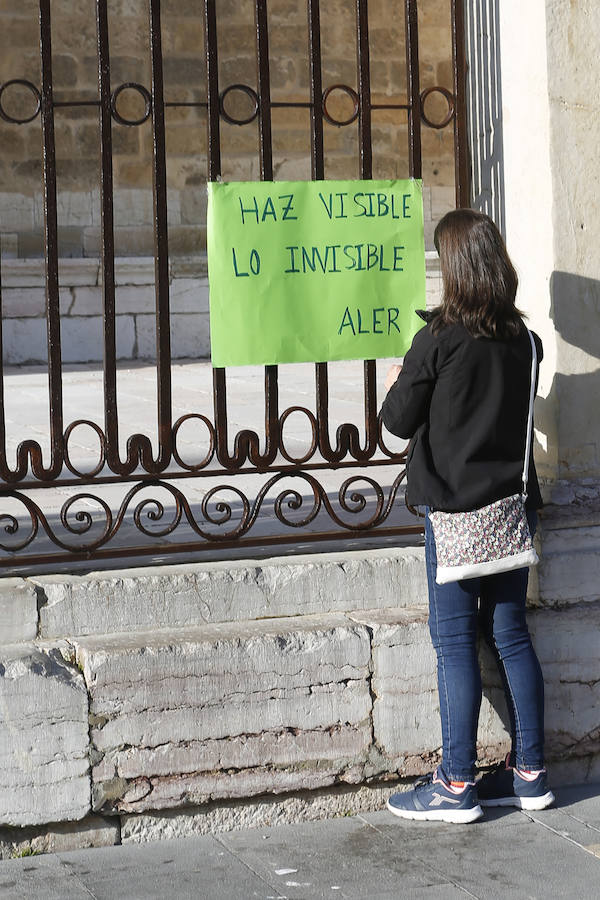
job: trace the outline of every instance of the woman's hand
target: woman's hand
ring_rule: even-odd
[[[396,381],[399,375],[402,370],[402,365],[396,365],[391,366],[387,374],[384,385],[387,392],[389,391]]]

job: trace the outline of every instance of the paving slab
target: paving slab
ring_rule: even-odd
[[[32,858],[26,867],[15,860],[5,863],[0,871],[0,884],[14,882],[14,894],[8,893],[11,887],[0,888],[0,897],[27,900],[62,900],[66,897],[102,900],[147,900],[151,898],[176,898],[182,900],[249,898],[281,897],[263,879],[230,853],[210,835],[192,840],[167,841],[144,845],[103,848],[92,851],[77,851],[49,857]]]
[[[5,900],[55,900],[90,900],[91,895],[84,883],[55,855],[44,855],[4,861],[0,865],[0,897]]]
[[[337,897],[361,900],[370,895],[386,900],[403,896],[446,897],[453,886],[446,877],[437,873],[415,856],[409,846],[396,846],[361,816],[348,818],[280,827],[257,834],[250,831],[220,835],[220,841],[289,899]]]
[[[556,808],[534,814],[511,809],[487,810],[484,820],[465,826],[399,820],[384,810],[362,815],[267,828],[260,827],[221,834],[67,852],[0,862],[0,900],[61,900],[65,897],[102,900],[164,898],[215,900],[277,900],[321,900],[326,897],[353,900],[456,900],[468,897],[478,900],[597,900],[600,881],[600,784],[559,789]]]

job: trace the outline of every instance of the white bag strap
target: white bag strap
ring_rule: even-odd
[[[531,345],[532,353],[531,376],[530,385],[529,404],[525,453],[524,465],[522,478],[523,484],[523,495],[524,501],[527,497],[527,488],[529,467],[533,430],[533,409],[536,390],[537,356],[535,342],[531,331],[527,329]]]

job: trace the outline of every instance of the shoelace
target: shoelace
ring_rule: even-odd
[[[416,781],[414,786],[415,790],[421,789],[432,783],[434,775],[434,773],[430,773],[421,777]]]

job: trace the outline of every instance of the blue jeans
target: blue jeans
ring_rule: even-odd
[[[543,769],[544,717],[544,687],[540,665],[531,642],[525,614],[528,568],[440,585],[436,584],[436,549],[428,514],[425,521],[425,544],[429,597],[429,628],[437,659],[438,686],[442,731],[442,765],[448,779],[473,781],[475,775],[477,730],[482,691],[477,649],[478,625],[495,655],[504,687],[509,715],[512,745],[511,764],[524,769]],[[535,532],[537,514],[533,511],[528,514],[531,533]]]

